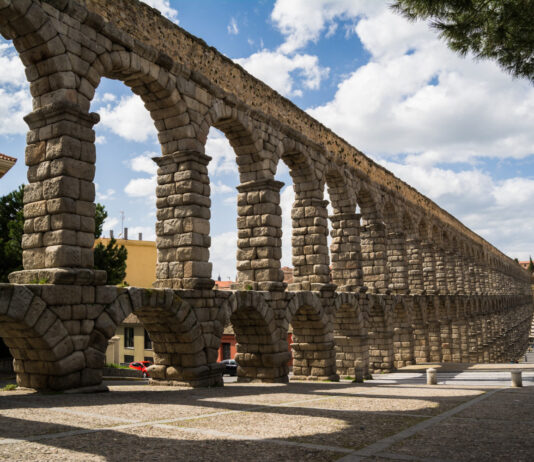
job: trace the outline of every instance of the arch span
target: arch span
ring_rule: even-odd
[[[148,333],[153,345],[155,364],[148,369],[152,383],[159,384],[198,386],[222,386],[222,366],[216,363],[216,352],[222,332],[218,332],[218,341],[214,340],[215,347],[208,342],[209,338],[203,330],[194,310],[185,298],[186,293],[169,289],[149,289],[130,288],[117,290],[115,299],[105,307],[96,319],[88,348],[94,356],[102,368],[108,341],[114,334],[117,328],[130,314],[135,314]]]
[[[239,291],[233,295],[231,316],[229,320],[235,333],[237,344],[237,353],[235,358],[238,365],[238,381],[243,382],[261,381],[266,382],[287,382],[288,378],[290,354],[288,350],[287,336],[281,336],[281,332],[276,325],[275,315],[272,309],[265,299],[262,293],[247,291]]]
[[[286,310],[286,325],[291,325],[293,334],[293,380],[340,380],[336,372],[332,316],[323,305],[320,296],[311,292],[295,292],[292,297]]]

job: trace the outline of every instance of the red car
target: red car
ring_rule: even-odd
[[[152,365],[152,362],[148,361],[136,361],[138,362],[133,362],[129,364],[129,368],[131,368],[137,370],[141,370],[143,375],[143,378],[149,377],[148,370],[146,369]]]

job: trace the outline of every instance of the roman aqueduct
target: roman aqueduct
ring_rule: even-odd
[[[228,59],[161,16],[157,11],[134,0],[0,0],[0,34],[12,41],[24,65],[33,100],[33,111],[25,119],[29,127],[26,152],[29,185],[25,189],[23,252],[24,270],[10,275],[11,284],[0,285],[0,334],[12,352],[18,384],[39,389],[62,390],[101,384],[107,342],[125,317],[134,312],[149,332],[157,358],[151,372],[153,382],[207,386],[222,384],[217,354],[224,325],[230,321],[237,335],[239,380],[288,381],[288,328],[293,330],[294,378],[311,380],[332,379],[360,370],[365,374],[428,361],[497,362],[514,360],[526,350],[533,309],[529,273],[443,210]],[[95,126],[100,116],[90,112],[91,101],[102,77],[120,80],[141,97],[156,126],[163,156],[158,158],[157,215],[157,281],[154,289],[106,287],[106,275],[93,269],[94,218]],[[238,279],[235,291],[214,291],[210,262],[210,186],[205,145],[210,126],[223,131],[235,151],[240,178],[238,190]],[[280,183],[274,179],[280,161],[289,167],[296,195],[292,210],[294,282],[286,287],[280,267],[281,235]],[[326,184],[333,212],[329,217],[323,193]],[[330,223],[332,242],[328,249],[327,236]]]

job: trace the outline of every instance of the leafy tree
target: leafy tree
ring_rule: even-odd
[[[472,52],[477,58],[496,60],[502,68],[516,77],[525,77],[534,83],[534,0],[395,0],[391,8],[412,20],[430,20],[433,28],[437,29],[451,49],[463,55]]]
[[[24,185],[4,196],[0,197],[0,282],[8,282],[8,274],[22,269],[22,252],[21,245],[24,221],[23,218],[23,199]]]
[[[532,258],[533,257],[529,257],[529,261],[528,270],[532,273],[534,273],[534,264]]]
[[[24,184],[17,189],[0,198],[0,282],[8,282],[8,275],[14,271],[22,270],[22,251],[21,244],[24,224],[23,213],[23,200]],[[99,243],[94,250],[95,269],[108,271],[108,284],[119,284],[125,279],[127,252],[125,247],[117,244],[114,238],[105,246]],[[104,205],[97,203],[95,213],[95,239],[102,235],[103,224],[108,215]]]
[[[124,280],[126,273],[126,269],[127,249],[122,245],[117,245],[116,239],[111,238],[107,245],[100,243],[97,244],[94,249],[94,263],[95,269],[107,270],[107,283],[115,285],[120,283]]]
[[[97,239],[101,237],[102,236],[103,226],[105,220],[108,216],[108,214],[103,205],[99,203],[96,203],[95,214],[95,239]]]

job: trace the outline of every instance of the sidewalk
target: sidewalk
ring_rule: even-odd
[[[138,382],[124,383],[108,382],[111,393],[79,395],[33,393],[23,390],[0,392],[0,460],[136,461],[146,460],[195,462],[230,460],[273,461],[287,460],[328,461],[444,460],[453,461],[531,461],[534,447],[534,372],[523,373],[524,388],[509,388],[509,372],[467,370],[462,372],[438,372],[438,386],[424,385],[425,372],[415,371],[376,375],[373,380],[360,384],[343,381],[339,383],[241,384],[233,383],[217,389],[184,389],[143,385]]]

